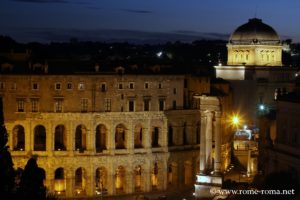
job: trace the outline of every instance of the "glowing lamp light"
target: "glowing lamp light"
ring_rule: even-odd
[[[265,107],[262,103],[260,106],[259,104],[259,110],[263,111],[264,109],[265,111]]]
[[[239,124],[239,120],[238,116],[234,116],[233,115],[232,122],[234,125],[238,125]]]

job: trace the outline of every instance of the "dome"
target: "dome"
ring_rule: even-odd
[[[238,27],[232,34],[230,38],[229,43],[236,44],[268,44],[272,45],[276,44],[280,44],[280,39],[278,35],[274,29],[270,26],[266,24],[263,23],[261,19],[254,18],[252,19],[248,19],[250,20],[246,23]]]

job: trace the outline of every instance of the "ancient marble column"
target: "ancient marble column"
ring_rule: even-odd
[[[200,133],[200,173],[203,174],[205,173],[205,169],[206,157],[205,150],[206,152],[205,145],[206,141],[205,140],[206,119],[203,115],[203,113],[201,113],[201,129],[199,135]]]
[[[217,111],[214,126],[214,132],[215,148],[215,152],[214,167],[214,171],[217,175],[218,174],[221,172],[221,122],[220,113],[218,112]]]
[[[212,169],[212,122],[213,114],[211,112],[207,112],[206,115],[206,130],[205,134],[206,138],[206,142],[205,146],[206,152],[206,161],[205,170],[208,171]]]

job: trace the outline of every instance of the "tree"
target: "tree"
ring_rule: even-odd
[[[0,191],[1,199],[5,198],[9,199],[13,199],[15,182],[14,184],[14,171],[12,158],[10,153],[8,150],[9,147],[6,145],[8,140],[8,136],[7,131],[4,125],[3,101],[0,97]]]
[[[46,199],[46,189],[43,183],[43,181],[45,178],[45,173],[43,169],[38,167],[37,163],[36,158],[30,158],[27,163],[23,172],[20,183],[19,192],[20,197],[27,199],[34,199],[41,200]]]

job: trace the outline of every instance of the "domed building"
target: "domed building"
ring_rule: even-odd
[[[281,58],[282,56],[282,46],[280,38],[274,29],[270,26],[264,23],[263,23],[261,19],[253,18],[246,23],[238,27],[232,34],[227,45],[228,51],[228,60],[227,64],[230,65],[263,66],[282,66]]]
[[[275,30],[270,26],[266,24],[260,19],[254,18],[248,20],[248,22],[241,25],[236,28],[231,35],[227,44],[228,56],[227,65],[222,65],[221,63],[217,66],[215,66],[217,78],[221,78],[229,81],[233,90],[234,109],[242,111],[246,119],[255,123],[257,114],[274,108],[277,96],[292,90],[293,84],[297,70],[295,67],[289,67],[282,65],[282,44],[279,36]],[[265,110],[259,110],[261,105]]]

